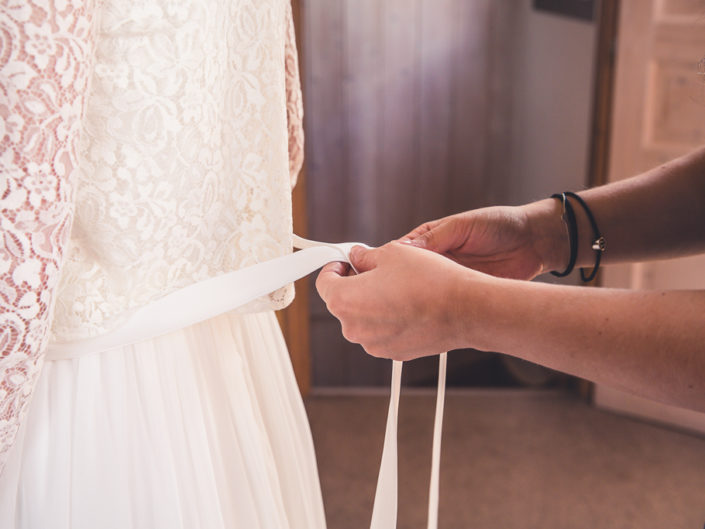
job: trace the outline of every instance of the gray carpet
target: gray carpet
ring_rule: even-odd
[[[440,529],[509,529],[623,529],[702,529],[705,523],[705,439],[596,410],[567,393],[555,391],[478,391],[447,395],[441,473]],[[317,453],[329,529],[366,529],[369,524],[389,398],[384,396],[311,396],[306,401]],[[434,397],[430,394],[402,395],[400,407],[400,511],[398,529],[425,529]]]

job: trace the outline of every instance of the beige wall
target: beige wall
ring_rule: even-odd
[[[532,0],[516,0],[518,16],[515,55],[511,58],[514,75],[510,81],[513,86],[511,158],[511,183],[507,199],[514,204],[545,197],[555,192],[578,189],[586,185],[587,176],[593,70],[596,33],[594,24],[532,10]]]

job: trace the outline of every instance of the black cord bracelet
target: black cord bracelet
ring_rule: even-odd
[[[575,214],[572,205],[567,199],[566,193],[551,195],[551,198],[555,198],[562,202],[562,218],[567,227],[569,239],[569,251],[570,249],[569,262],[567,267],[563,272],[551,271],[551,274],[558,277],[564,277],[570,274],[573,270],[577,258],[578,236],[577,224]]]
[[[595,263],[593,268],[588,275],[586,274],[585,269],[581,267],[580,272],[581,278],[584,282],[588,282],[594,279],[600,265],[602,253],[605,251],[606,247],[605,239],[600,232],[594,217],[591,211],[585,202],[580,196],[573,192],[567,192],[563,193],[568,197],[575,199],[582,207],[585,212],[593,231],[593,239],[590,247],[595,251]]]

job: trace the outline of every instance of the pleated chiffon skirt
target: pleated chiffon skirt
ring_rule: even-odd
[[[321,494],[310,429],[283,338],[273,312],[245,315],[227,314],[156,339],[118,349],[67,360],[45,361],[29,410],[0,481],[0,526],[4,529],[323,529],[325,525]]]

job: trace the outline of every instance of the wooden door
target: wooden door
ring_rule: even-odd
[[[705,143],[705,78],[697,65],[705,55],[705,3],[700,0],[621,0],[618,34],[616,78],[608,179],[614,181],[639,173],[691,150]],[[705,255],[691,258],[607,267],[602,280],[605,286],[644,289],[667,288],[705,288]],[[595,397],[597,405],[705,432],[705,415],[651,402],[598,386]]]
[[[306,0],[303,4],[304,84],[308,179],[309,227],[310,238],[332,241],[354,240],[376,245],[401,236],[420,222],[496,202],[506,195],[508,162],[506,141],[510,140],[508,114],[511,89],[508,53],[515,32],[511,29],[515,2],[484,0]],[[364,354],[359,346],[344,341],[338,324],[315,292],[311,293],[311,337],[314,386],[385,386],[388,382],[391,363]],[[405,367],[405,381],[433,380],[436,358],[418,360]]]

